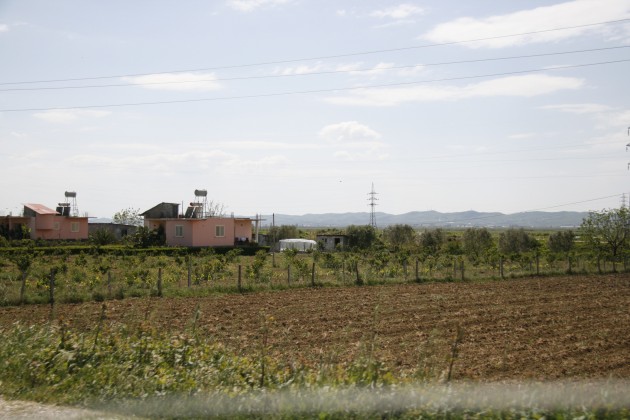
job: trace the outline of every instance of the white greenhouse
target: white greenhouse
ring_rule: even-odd
[[[280,252],[289,249],[294,249],[301,252],[304,252],[317,249],[317,242],[313,240],[303,239],[283,239],[279,241],[280,247]]]

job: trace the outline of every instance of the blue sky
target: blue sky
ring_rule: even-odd
[[[20,211],[22,203],[37,202],[53,207],[68,190],[76,191],[79,210],[95,217],[111,217],[115,211],[130,207],[145,210],[160,202],[191,202],[195,189],[207,189],[209,199],[238,215],[281,213],[294,214],[369,211],[368,198],[372,183],[379,197],[377,211],[398,214],[416,210],[461,211],[598,210],[620,206],[622,193],[630,194],[630,152],[625,151],[630,123],[630,60],[630,29],[630,0],[519,1],[346,1],[342,0],[84,1],[0,1],[0,215]]]

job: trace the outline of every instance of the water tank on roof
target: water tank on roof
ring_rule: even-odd
[[[65,197],[68,198],[76,198],[76,192],[72,192],[66,191],[65,193]]]
[[[207,195],[207,190],[197,190],[196,188],[195,192],[195,196],[198,197],[206,197]]]

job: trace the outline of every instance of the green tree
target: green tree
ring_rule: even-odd
[[[113,232],[107,229],[103,228],[99,228],[90,234],[89,237],[90,242],[97,246],[106,245],[116,242],[116,238]]]
[[[139,226],[143,226],[143,218],[140,214],[140,209],[127,208],[115,213],[113,217],[113,223],[120,224]]]
[[[20,301],[20,303],[24,303],[26,284],[27,277],[32,264],[34,259],[34,252],[32,248],[30,248],[25,251],[14,254],[11,258],[12,262],[17,266],[21,274]]]
[[[386,227],[382,234],[385,241],[393,250],[398,250],[411,247],[415,245],[417,236],[415,231],[412,226],[405,224],[397,224]]]
[[[157,229],[152,230],[147,227],[139,226],[135,234],[133,235],[131,240],[135,247],[141,248],[145,248],[153,246],[160,246],[165,244],[165,235],[163,227],[161,226]]]
[[[271,243],[275,243],[283,239],[287,239],[300,238],[300,234],[299,230],[297,226],[291,225],[282,225],[280,226],[274,226],[269,229],[268,233]]]
[[[498,248],[500,253],[510,256],[513,258],[521,255],[525,253],[533,251],[538,248],[539,244],[537,240],[531,237],[523,228],[517,229],[511,228],[500,234],[498,242]]]
[[[613,209],[603,210],[599,212],[589,212],[589,215],[583,221],[579,229],[580,235],[592,252],[599,256],[607,258],[613,262],[613,270],[616,270],[616,264],[627,249],[629,239],[630,223],[630,210],[624,206],[618,209]]]
[[[478,264],[488,257],[494,245],[494,242],[491,233],[485,228],[467,228],[462,235],[462,246],[464,253],[473,264]]]
[[[550,235],[548,239],[548,248],[550,253],[557,255],[561,255],[567,259],[569,264],[568,272],[572,272],[572,268],[570,255],[575,246],[575,234],[570,230],[566,231],[559,231]]]
[[[550,235],[548,239],[548,245],[550,252],[557,253],[567,253],[573,250],[575,243],[575,234],[570,230],[566,231],[559,231],[555,233]]]
[[[351,225],[346,228],[346,234],[348,238],[349,246],[350,248],[361,249],[367,249],[376,243],[377,239],[377,235],[376,230],[373,226],[369,225]]]
[[[432,255],[437,255],[445,241],[445,234],[441,228],[437,228],[435,229],[425,230],[420,236],[420,245],[422,252],[425,256]]]

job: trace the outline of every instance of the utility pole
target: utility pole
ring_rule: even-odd
[[[625,205],[625,192],[622,199],[623,200],[622,207],[626,206]],[[630,143],[626,144],[626,152],[627,152],[630,146]],[[627,132],[628,136],[630,136],[630,127],[628,127],[628,131]],[[630,163],[628,163],[628,168],[630,171]],[[629,205],[630,208],[630,203]],[[629,201],[630,202],[630,198]]]
[[[368,193],[369,199],[368,197],[369,204],[367,204],[371,207],[370,216],[370,226],[376,229],[375,208],[377,205],[376,201],[379,199],[375,197],[378,193],[375,192],[374,188],[374,184],[372,183],[371,193]]]

